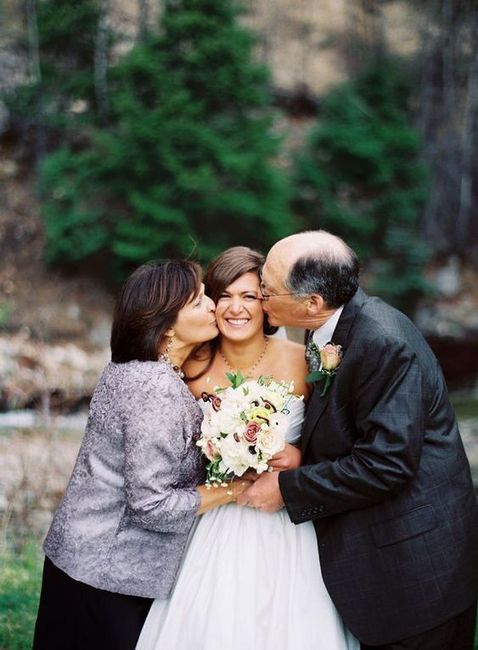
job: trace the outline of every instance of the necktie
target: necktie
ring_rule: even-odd
[[[320,357],[317,353],[317,349],[313,347],[313,338],[314,330],[307,330],[305,337],[305,343],[306,347],[305,352],[305,357],[309,372],[314,372],[319,370],[320,364]]]

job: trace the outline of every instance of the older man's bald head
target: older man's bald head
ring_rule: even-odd
[[[331,260],[342,261],[346,261],[350,259],[351,249],[342,239],[326,231],[320,230],[316,231],[309,231],[291,235],[279,241],[271,248],[267,258],[270,263],[277,261],[280,265],[291,266],[300,258],[309,256],[326,258]]]
[[[330,307],[337,307],[346,302],[354,295],[358,287],[359,265],[355,252],[340,238],[328,232],[320,230],[300,233],[292,235],[281,240],[272,247],[266,259],[267,268],[272,270],[275,276],[280,278],[283,285],[290,292],[298,297],[316,294],[320,295]]]

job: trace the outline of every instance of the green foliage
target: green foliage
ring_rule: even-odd
[[[41,576],[41,567],[40,552],[35,543],[27,545],[20,555],[15,555],[10,552],[5,552],[0,555],[0,648],[7,650],[27,650],[31,648],[40,590]]]
[[[417,238],[417,223],[426,195],[426,172],[419,158],[420,143],[417,134],[409,125],[409,86],[403,68],[389,59],[371,66],[353,82],[345,84],[330,94],[324,101],[319,122],[311,132],[309,142],[297,161],[296,168],[297,193],[295,207],[305,227],[327,229],[341,236],[355,248],[365,263],[371,289],[402,308],[408,309],[416,298],[428,288],[422,270],[427,256],[427,249]]]
[[[11,314],[11,306],[8,304],[4,303],[0,303],[0,327],[5,326],[3,325],[7,324]]]
[[[90,130],[87,146],[80,151],[67,147],[49,157],[44,166],[43,183],[47,196],[43,211],[48,234],[48,256],[50,261],[60,263],[89,258],[94,252],[109,255],[123,274],[132,266],[151,258],[189,254],[198,241],[200,259],[207,260],[227,246],[240,243],[261,248],[292,230],[287,204],[288,198],[287,183],[272,163],[280,142],[271,134],[272,118],[267,91],[268,78],[265,69],[253,62],[251,35],[236,23],[236,12],[230,0],[178,0],[165,3],[160,31],[132,50],[109,73],[109,123],[107,128]]]

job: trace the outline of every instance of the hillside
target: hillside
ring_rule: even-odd
[[[14,150],[16,144],[2,136],[2,106],[0,102],[0,306],[0,409],[35,406],[73,408],[87,398],[108,355],[108,342],[113,295],[92,277],[82,275],[68,276],[44,264],[44,236],[35,188],[35,175],[25,151]],[[350,3],[343,0],[300,0],[292,3],[285,0],[247,0],[248,12],[241,19],[258,34],[257,57],[271,67],[274,87],[279,96],[283,90],[286,97],[302,92],[318,104],[325,91],[348,75],[358,63],[361,53],[358,42],[374,43],[384,39],[389,50],[405,54],[415,53],[423,20],[410,3],[396,1],[383,3],[383,13],[365,12],[363,3]],[[444,257],[428,269],[430,281],[437,291],[434,296],[422,302],[416,315],[416,322],[429,339],[440,358],[451,385],[474,385],[478,376],[478,293],[477,270],[469,266],[463,269],[455,258]],[[22,23],[17,4],[9,0],[2,7],[4,20],[0,28],[0,90],[15,84],[27,74],[12,45],[22,33]],[[123,41],[116,46],[115,57],[132,44],[138,33],[138,5],[153,7],[153,3],[120,0],[111,4],[110,22],[123,34]],[[284,154],[279,164],[288,165],[289,151],[301,147],[311,119],[293,113],[279,116],[278,128],[285,136]],[[156,18],[151,9],[147,19],[151,24]]]
[[[81,277],[66,277],[51,269],[47,269],[43,260],[44,237],[35,194],[35,184],[32,169],[20,167],[10,158],[3,144],[0,168],[0,194],[2,198],[0,217],[0,408],[35,406],[51,399],[60,403],[74,403],[89,394],[96,381],[107,354],[112,296],[92,279]]]

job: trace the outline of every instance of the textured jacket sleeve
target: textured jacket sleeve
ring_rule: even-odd
[[[380,502],[401,490],[416,473],[420,459],[425,429],[425,409],[422,376],[418,361],[413,351],[404,342],[391,338],[387,340],[382,339],[369,346],[353,384],[354,390],[349,407],[354,410],[356,438],[349,454],[335,459],[321,458],[317,463],[281,473],[279,479],[282,494],[292,521],[299,523],[308,519],[327,516],[350,510],[364,508]],[[335,431],[331,430],[326,434],[333,436]]]
[[[188,405],[184,403],[184,397],[177,394],[177,387],[165,373],[148,380],[133,398],[125,427],[125,485],[127,508],[131,519],[138,526],[160,532],[188,532],[193,522],[200,503],[200,497],[195,487],[184,487],[187,468],[182,462],[186,454],[186,445],[192,443],[186,440],[184,433],[185,420],[188,416]]]

